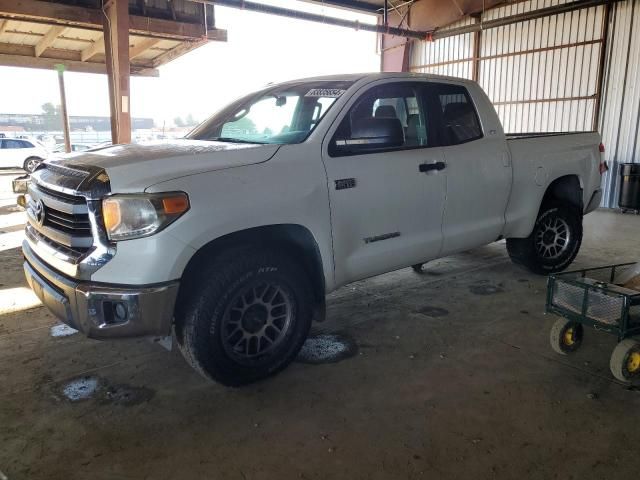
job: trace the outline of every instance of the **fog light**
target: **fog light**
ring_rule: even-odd
[[[115,320],[119,322],[123,322],[127,320],[127,316],[128,316],[126,307],[123,303],[119,302],[118,302],[114,304],[114,314]]]

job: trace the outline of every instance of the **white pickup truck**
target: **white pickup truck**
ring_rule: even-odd
[[[273,85],[236,101],[194,129],[184,140],[115,146],[71,154],[41,164],[33,174],[24,200],[28,215],[24,249],[26,279],[41,300],[62,321],[92,338],[171,335],[172,328],[185,358],[203,375],[227,385],[242,385],[279,372],[295,358],[308,333],[312,321],[323,319],[325,294],[351,282],[409,266],[418,270],[424,262],[506,238],[508,251],[513,260],[540,274],[562,270],[572,262],[582,242],[582,216],[598,207],[600,200],[601,143],[598,133],[506,136],[491,103],[476,83],[459,79],[415,74],[370,74],[314,78]]]

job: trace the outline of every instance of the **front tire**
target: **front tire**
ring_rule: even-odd
[[[577,255],[581,245],[583,233],[582,220],[582,212],[571,205],[551,203],[542,208],[534,226],[532,233],[526,238],[521,239],[515,238],[507,239],[507,250],[511,259],[514,263],[521,264],[534,273],[544,275],[555,273],[566,269],[573,261]]]
[[[176,314],[176,335],[179,347],[188,362],[204,376],[227,386],[240,386],[260,380],[279,372],[295,359],[307,336],[313,315],[313,299],[310,282],[304,270],[282,253],[276,251],[245,248],[227,252],[203,267],[195,279],[187,283],[193,288],[182,299]]]

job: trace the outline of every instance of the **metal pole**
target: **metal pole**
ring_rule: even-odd
[[[64,81],[64,72],[65,66],[60,64],[55,66],[58,73],[58,79],[60,94],[61,110],[63,131],[65,147],[65,151],[68,153],[71,152],[70,130],[68,114]]]
[[[240,9],[255,12],[320,23],[325,24],[390,35],[413,38],[424,40],[427,36],[427,32],[418,31],[394,27],[386,26],[382,24],[370,24],[357,22],[329,16],[304,12],[281,7],[272,6],[250,1],[238,0],[191,0],[196,3],[202,3]]]
[[[383,20],[383,25],[386,27],[388,27],[388,0],[384,0]]]

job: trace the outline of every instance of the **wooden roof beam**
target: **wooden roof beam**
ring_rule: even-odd
[[[38,0],[0,0],[0,18],[88,29],[103,31],[103,15],[100,9],[54,3]],[[206,36],[211,40],[226,41],[226,31],[214,29],[207,32],[203,23],[196,23],[177,21],[137,15],[129,15],[129,34],[134,35],[182,41],[187,40],[191,41],[200,39]]]
[[[94,56],[100,53],[104,53],[105,48],[104,47],[104,36],[101,37],[94,41],[94,43],[89,46],[85,48],[81,51],[81,61],[86,62]]]
[[[35,46],[35,56],[40,57],[45,50],[50,47],[53,43],[67,28],[63,26],[53,25],[49,30]]]
[[[142,38],[144,39],[139,39],[136,45],[130,48],[129,55],[130,60],[135,58],[139,56],[143,53],[157,44],[161,41],[161,39],[147,38]]]
[[[75,60],[62,60],[54,58],[34,57],[19,55],[4,54],[0,53],[0,66],[10,66],[28,68],[48,69],[53,70],[56,65],[60,64],[64,65],[66,71],[90,73],[102,74],[106,73],[106,64],[90,62],[83,62]],[[157,69],[142,66],[130,65],[131,76],[159,77],[159,73]]]
[[[8,26],[9,20],[4,19],[0,19],[0,35],[1,35],[6,31]]]

